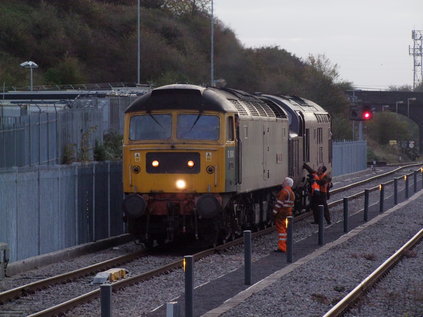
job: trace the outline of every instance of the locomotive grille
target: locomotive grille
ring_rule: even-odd
[[[245,106],[246,105],[252,116],[259,116],[259,113],[255,107],[252,103],[248,101],[244,101]]]
[[[241,115],[248,116],[248,112],[247,111],[241,103],[237,100],[231,99],[227,99],[230,100],[232,102],[237,109],[240,116]]]
[[[197,152],[150,152],[146,154],[146,172],[154,174],[164,173],[175,174],[196,174],[200,172],[200,154]],[[188,161],[193,161],[195,166],[188,166]],[[153,161],[158,161],[158,166],[153,166]]]

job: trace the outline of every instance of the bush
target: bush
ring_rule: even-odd
[[[118,160],[122,159],[122,136],[113,131],[111,131],[103,136],[103,143],[99,143],[97,139],[95,143],[94,154],[94,160],[98,161],[113,160]]]

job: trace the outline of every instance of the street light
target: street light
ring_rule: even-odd
[[[212,0],[211,3],[211,53],[210,51],[211,59],[211,66],[210,64],[211,70],[211,86],[214,86],[214,1]]]
[[[410,98],[407,98],[407,115],[409,118],[410,114],[409,111],[410,101],[414,101],[417,99],[414,97]]]
[[[141,51],[140,26],[141,21],[140,12],[140,0],[138,0],[137,13],[137,84],[140,84],[140,76],[141,78],[140,69],[141,65],[139,64],[141,63],[140,58]]]
[[[403,101],[396,101],[396,113],[398,113],[398,104],[402,104],[405,102]]]
[[[32,92],[33,88],[33,70],[34,68],[38,68],[38,66],[35,62],[31,61],[26,61],[20,64],[20,66],[24,68],[29,68],[30,70],[30,89]]]

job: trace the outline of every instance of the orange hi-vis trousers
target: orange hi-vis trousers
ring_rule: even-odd
[[[287,234],[286,218],[280,217],[279,218],[275,220],[276,230],[277,228],[278,234],[278,249],[282,251],[286,252],[286,248]]]

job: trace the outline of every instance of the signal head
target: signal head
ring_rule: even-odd
[[[369,107],[365,107],[362,109],[361,116],[361,120],[368,121],[366,120],[371,120],[373,117],[373,112]]]

